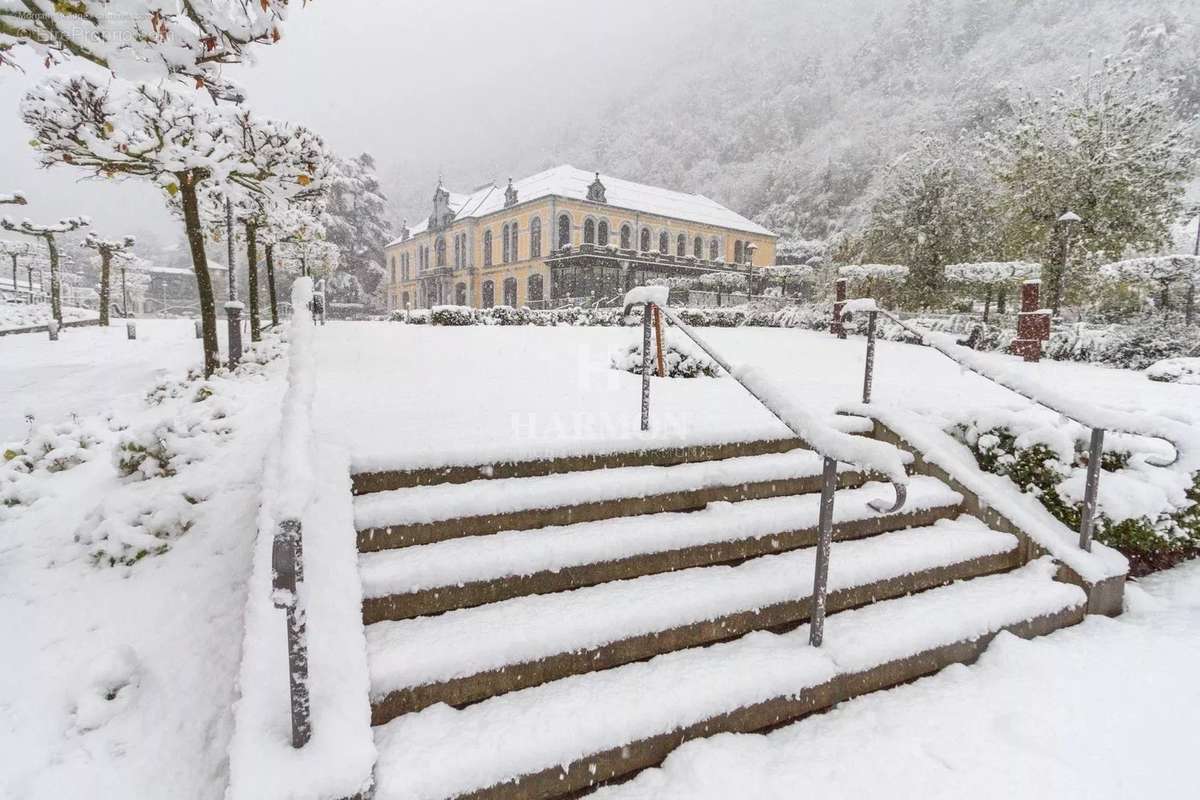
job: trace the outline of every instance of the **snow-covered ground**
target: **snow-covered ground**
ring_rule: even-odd
[[[0,302],[0,330],[16,329],[47,324],[52,318],[50,307],[48,303],[22,304],[6,303]],[[97,312],[93,310],[63,306],[63,320],[68,321],[93,318],[97,317]]]
[[[1118,619],[1090,616],[1083,624],[1031,642],[1003,633],[974,666],[955,665],[934,676],[889,691],[854,699],[827,713],[765,735],[724,735],[691,743],[672,754],[661,768],[645,772],[631,782],[596,794],[605,800],[724,800],[731,797],[776,798],[992,798],[1182,798],[1195,794],[1194,755],[1200,695],[1195,666],[1200,662],[1200,561],[1193,561],[1151,577],[1128,589],[1128,612]]]

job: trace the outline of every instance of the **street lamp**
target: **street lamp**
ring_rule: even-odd
[[[753,293],[753,275],[754,255],[758,246],[751,242],[746,244],[745,249],[748,270],[747,291],[747,300],[749,300]]]
[[[1069,210],[1057,218],[1058,223],[1064,223],[1065,229],[1062,267],[1055,283],[1052,310],[1054,316],[1058,316],[1063,294],[1063,285],[1065,281],[1069,260],[1072,225],[1082,221],[1080,216]]]

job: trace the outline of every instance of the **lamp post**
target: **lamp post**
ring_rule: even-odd
[[[126,319],[130,318],[128,292],[127,294],[126,273],[126,267],[123,262],[120,268],[121,270],[122,293],[123,301],[122,309]]]
[[[747,277],[747,301],[749,301],[753,293],[753,277],[754,255],[758,246],[751,242],[746,244],[745,250],[747,261],[748,276]]]
[[[237,299],[237,288],[233,224],[233,214],[231,201],[226,198],[226,223],[228,274],[228,299],[224,306],[227,318],[229,357],[229,368],[233,369],[239,363],[242,356],[242,349],[240,315],[243,306]]]
[[[1065,228],[1062,266],[1054,287],[1052,310],[1053,316],[1058,316],[1063,294],[1063,287],[1066,277],[1069,261],[1072,225],[1081,221],[1081,217],[1069,210],[1058,217],[1057,221],[1064,224]]]

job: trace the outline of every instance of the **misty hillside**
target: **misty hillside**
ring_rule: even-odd
[[[1069,77],[1099,68],[1105,56],[1134,58],[1148,70],[1181,78],[1179,114],[1194,114],[1200,107],[1200,79],[1193,64],[1200,47],[1200,4],[1157,0],[911,0],[907,2],[835,4],[773,0],[774,11],[747,18],[734,2],[712,19],[720,23],[703,35],[665,70],[602,100],[594,117],[533,124],[528,139],[510,152],[458,154],[456,173],[474,175],[472,183],[529,173],[562,161],[628,178],[707,194],[791,238],[827,238],[858,223],[888,164],[904,153],[922,132],[955,136],[1004,122],[1010,97],[1063,85]],[[390,173],[393,205],[412,219],[425,215],[437,168],[406,165]]]

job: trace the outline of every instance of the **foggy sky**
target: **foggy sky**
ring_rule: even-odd
[[[738,45],[730,36],[738,15],[775,4],[721,0],[606,0],[600,3],[557,0],[315,0],[304,7],[295,2],[278,44],[256,49],[256,64],[230,68],[232,76],[247,89],[249,106],[260,114],[299,122],[316,130],[342,155],[371,152],[389,184],[427,180],[441,170],[455,190],[506,177],[503,166],[531,142],[548,142],[547,131],[582,131],[597,110],[637,90],[685,51]],[[178,238],[178,224],[167,213],[157,190],[142,181],[80,181],[80,172],[69,167],[39,169],[16,109],[22,92],[48,74],[42,65],[26,56],[24,74],[6,70],[0,76],[0,191],[25,190],[31,204],[3,209],[10,215],[44,221],[78,213],[92,216],[94,229],[107,236],[153,230],[169,241]],[[54,72],[80,71],[78,63]]]

